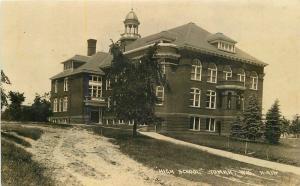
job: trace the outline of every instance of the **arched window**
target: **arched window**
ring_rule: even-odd
[[[232,71],[230,66],[228,65],[226,65],[223,69],[223,76],[224,80],[230,80],[232,77]]]
[[[257,90],[258,88],[258,76],[256,72],[252,71],[250,75],[251,86],[250,89]]]
[[[194,80],[201,81],[202,67],[201,61],[198,59],[194,59],[192,62],[191,78],[191,80]]]
[[[217,81],[217,67],[214,63],[210,63],[208,67],[208,73],[207,82],[212,83],[216,83]]]

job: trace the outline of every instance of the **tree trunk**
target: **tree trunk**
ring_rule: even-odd
[[[133,134],[132,132],[133,137],[136,137],[137,135],[137,124],[138,123],[134,122],[133,127],[133,132],[132,130]]]

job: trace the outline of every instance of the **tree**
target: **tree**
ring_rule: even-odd
[[[161,119],[155,116],[155,104],[157,100],[155,92],[155,87],[158,85],[166,85],[166,81],[161,72],[161,67],[155,56],[157,48],[157,44],[151,46],[141,58],[137,60],[129,60],[122,52],[119,45],[114,42],[111,46],[110,51],[113,56],[111,69],[108,76],[111,80],[112,93],[111,98],[113,110],[118,118],[130,121],[134,120],[133,131],[133,136],[136,136],[137,123],[144,124],[159,122]]]
[[[2,88],[3,84],[11,84],[10,80],[9,79],[5,74],[2,69],[1,72],[1,89],[0,87],[1,91],[1,109],[2,111],[3,106],[7,106],[8,104],[7,99],[8,97],[6,93],[5,92],[4,88],[3,87]]]
[[[31,105],[31,109],[32,115],[31,121],[38,121],[43,122],[47,121],[48,117],[50,116],[52,112],[51,111],[51,103],[49,100],[49,93],[45,93],[43,96],[36,94],[34,101],[35,102]]]
[[[231,131],[230,136],[236,138],[244,138],[245,133],[244,129],[243,122],[240,116],[237,116],[235,120],[233,122],[231,126]]]
[[[255,96],[253,95],[251,96],[250,96],[248,100],[248,104],[244,111],[243,116],[243,122],[245,125],[245,134],[247,139],[251,140],[255,140],[260,136],[261,132],[262,125],[261,114],[261,110],[259,106],[258,102]]]
[[[284,136],[288,135],[290,132],[290,127],[291,123],[290,120],[287,119],[283,116],[281,120],[281,125],[282,123],[281,127],[281,131],[283,135]]]
[[[21,105],[24,101],[25,100],[24,93],[22,93],[10,91],[8,96],[10,100],[10,105],[9,105],[7,110],[8,114],[10,120],[15,120],[17,121],[21,119],[22,114],[22,110]]]
[[[279,102],[277,99],[268,111],[266,115],[265,132],[265,136],[269,143],[274,144],[278,144],[279,142],[280,137],[281,133],[281,116],[279,106]]]
[[[292,122],[290,127],[291,133],[292,133],[297,137],[299,136],[300,130],[300,117],[297,113],[297,116],[296,114]]]

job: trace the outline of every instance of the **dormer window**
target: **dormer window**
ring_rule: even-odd
[[[69,62],[65,62],[64,65],[64,70],[74,69],[73,68],[73,61],[67,61]]]
[[[235,48],[234,44],[230,44],[220,41],[219,41],[217,45],[218,49],[223,50],[229,52],[235,53]]]
[[[216,47],[220,50],[232,53],[235,53],[235,44],[238,43],[227,36],[221,33],[217,33],[212,35],[208,38],[208,42]]]

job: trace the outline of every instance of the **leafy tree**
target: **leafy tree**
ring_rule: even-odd
[[[244,129],[243,122],[240,116],[237,116],[235,120],[233,122],[231,126],[231,132],[230,136],[232,137],[239,138],[244,138],[245,133]]]
[[[42,121],[47,121],[48,118],[51,114],[51,103],[49,100],[49,93],[45,93],[43,96],[36,94],[34,101],[35,102],[31,105],[31,109],[32,115],[31,121],[39,121],[44,122]]]
[[[22,110],[21,105],[24,101],[25,100],[24,93],[22,93],[10,91],[8,96],[10,100],[10,105],[9,105],[7,110],[9,117],[10,120],[15,120],[17,121],[21,119],[22,114]]]
[[[266,115],[265,134],[265,136],[269,143],[274,144],[278,144],[279,142],[280,137],[281,133],[281,116],[279,106],[279,102],[277,99],[275,102],[268,111]]]
[[[291,133],[292,133],[298,137],[300,133],[300,117],[297,113],[297,116],[296,114],[292,122],[290,127]]]
[[[281,120],[281,125],[282,123],[281,127],[281,131],[284,136],[285,136],[290,133],[290,127],[291,123],[290,120],[287,119],[283,116]]]
[[[244,111],[243,116],[243,122],[245,125],[245,130],[246,138],[250,140],[255,140],[260,136],[261,132],[262,125],[261,114],[261,110],[258,103],[257,98],[253,95],[251,96],[250,96],[248,100],[248,104]]]
[[[160,118],[155,116],[155,104],[157,100],[155,92],[155,85],[166,85],[166,81],[161,72],[161,67],[155,56],[157,48],[156,44],[148,49],[144,55],[138,60],[131,60],[124,55],[121,50],[119,44],[113,43],[110,50],[113,56],[111,69],[109,73],[109,77],[111,80],[112,93],[111,98],[113,110],[118,118],[129,121],[134,119],[133,132],[133,136],[136,136],[137,123],[143,124],[144,123],[148,124],[160,121]]]
[[[2,111],[3,106],[7,106],[8,104],[7,99],[8,97],[6,93],[5,92],[4,88],[3,87],[2,88],[3,84],[11,84],[10,80],[9,79],[5,74],[2,69],[1,72],[1,89],[0,87],[1,91],[1,109]]]

